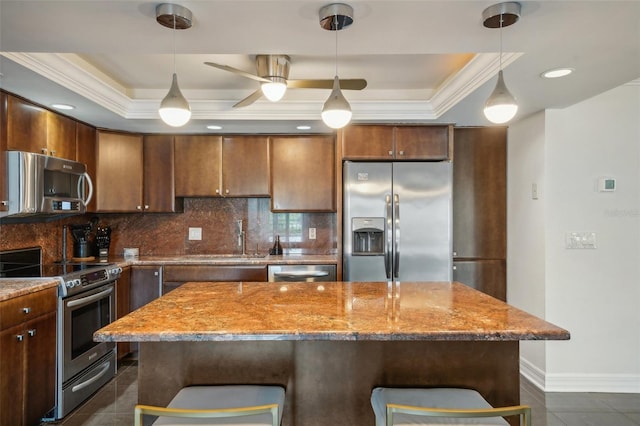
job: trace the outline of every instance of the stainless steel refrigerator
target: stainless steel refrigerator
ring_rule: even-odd
[[[452,281],[452,162],[356,162],[346,161],[343,167],[343,280],[348,281]]]

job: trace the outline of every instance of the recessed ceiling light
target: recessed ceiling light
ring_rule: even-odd
[[[208,124],[207,129],[212,130],[221,130],[222,128],[222,126],[216,125],[209,125]]]
[[[311,126],[307,125],[300,125],[296,127],[296,129],[301,130],[310,130],[311,128]]]
[[[571,68],[558,68],[556,69],[548,70],[541,74],[543,78],[557,78],[566,76],[570,74],[575,70]]]
[[[75,109],[75,106],[66,104],[52,104],[52,107],[62,110],[71,110]]]

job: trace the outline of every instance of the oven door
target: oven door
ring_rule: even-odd
[[[107,353],[115,348],[115,342],[93,342],[93,336],[94,332],[112,322],[115,317],[115,291],[114,282],[102,286],[62,300],[63,319],[62,324],[62,368],[63,372],[62,379],[64,383],[90,366]]]

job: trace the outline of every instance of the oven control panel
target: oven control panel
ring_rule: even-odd
[[[59,278],[62,284],[60,291],[62,297],[66,297],[116,280],[122,272],[122,268],[115,265],[106,265],[97,267],[91,267],[83,270],[70,273],[64,275]]]

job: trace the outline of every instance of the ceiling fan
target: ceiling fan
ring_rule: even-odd
[[[334,80],[312,79],[306,79],[292,80],[288,79],[290,64],[290,58],[286,55],[256,55],[256,65],[257,73],[254,74],[225,65],[209,62],[204,64],[220,69],[234,73],[238,75],[261,82],[261,87],[245,98],[236,103],[232,108],[238,108],[250,105],[259,99],[264,95],[268,99],[274,102],[280,100],[288,88],[321,89],[327,89],[331,90],[333,88]],[[340,79],[340,87],[344,90],[362,90],[368,85],[365,79]]]

